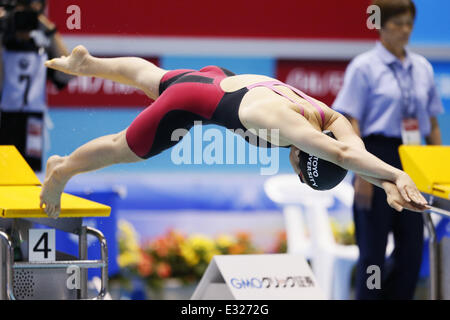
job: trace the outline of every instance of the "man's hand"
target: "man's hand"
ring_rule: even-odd
[[[385,190],[387,198],[387,203],[393,208],[397,211],[400,212],[405,209],[417,212],[422,212],[430,208],[426,204],[417,203],[414,201],[406,201],[395,184],[386,181],[382,183],[384,191]],[[424,197],[421,195],[422,199]]]

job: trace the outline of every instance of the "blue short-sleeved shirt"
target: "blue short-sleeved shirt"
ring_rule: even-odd
[[[352,117],[358,120],[362,138],[371,134],[380,134],[390,137],[401,138],[401,122],[404,117],[413,116],[418,119],[421,134],[424,138],[429,135],[431,130],[430,118],[444,112],[443,106],[438,94],[434,79],[433,69],[430,63],[422,56],[406,50],[406,57],[403,62],[398,59],[383,46],[380,41],[373,49],[357,56],[350,62],[345,73],[343,86],[340,91],[332,106],[334,110]]]

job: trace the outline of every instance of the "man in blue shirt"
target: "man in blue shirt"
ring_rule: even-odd
[[[368,151],[391,165],[401,168],[398,150],[400,144],[420,144],[423,138],[427,144],[441,145],[440,130],[436,116],[444,111],[435,86],[432,66],[425,58],[406,49],[413,26],[416,10],[412,0],[377,0],[372,2],[381,9],[381,19],[380,40],[373,49],[354,58],[347,68],[342,88],[333,104],[333,108],[348,117],[357,133],[362,137]],[[354,185],[355,189],[354,214],[356,237],[360,252],[360,258],[357,266],[356,299],[413,299],[421,264],[423,241],[423,216],[406,212],[399,214],[386,205],[385,196],[382,190],[377,188],[356,176]],[[366,283],[369,276],[366,269],[372,265],[380,266],[383,281],[380,289],[369,289]],[[385,261],[386,243],[391,231],[395,241],[395,249],[389,260]]]

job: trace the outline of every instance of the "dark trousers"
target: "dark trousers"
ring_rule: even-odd
[[[26,154],[27,125],[27,122],[30,117],[38,118],[43,120],[43,112],[0,112],[0,145],[14,145],[25,159],[33,170],[38,172],[42,170],[42,160],[43,156],[37,156]]]
[[[422,259],[423,237],[423,219],[420,213],[404,210],[400,213],[391,208],[386,201],[386,193],[380,188],[374,186],[374,193],[370,210],[362,210],[354,205],[353,209],[355,225],[356,240],[360,253],[356,274],[356,299],[385,299],[408,300],[413,298],[419,274]],[[400,139],[387,138],[382,136],[370,136],[363,139],[367,150],[389,164],[401,169],[401,164],[398,152],[398,147],[401,143]],[[368,269],[372,264],[379,267],[381,279],[381,288],[368,289],[367,281],[374,273]],[[395,248],[390,257],[386,259],[386,249],[389,232],[393,233]]]

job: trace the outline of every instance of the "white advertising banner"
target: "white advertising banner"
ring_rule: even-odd
[[[303,256],[295,254],[260,254],[258,255],[223,255],[215,256],[208,267],[191,299],[196,300],[234,299],[239,300],[324,300],[325,296],[318,286],[317,282],[307,262]]]

